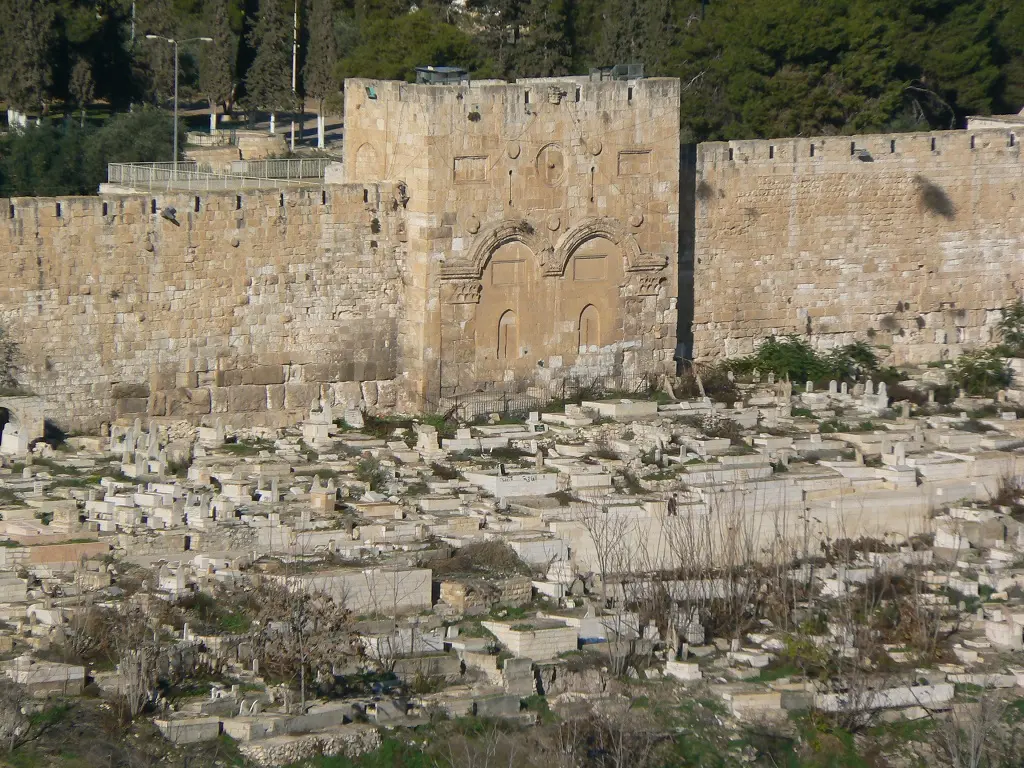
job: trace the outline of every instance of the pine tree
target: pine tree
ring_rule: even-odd
[[[72,70],[69,83],[69,89],[71,94],[81,111],[81,119],[80,124],[83,128],[87,106],[92,101],[94,94],[94,84],[90,64],[84,59],[78,58]]]
[[[524,13],[528,31],[524,37],[518,69],[520,75],[536,77],[558,76],[568,74],[572,63],[572,24],[569,0],[532,0]]]
[[[234,90],[234,68],[237,52],[237,38],[230,26],[229,11],[229,0],[210,0],[207,14],[206,31],[214,41],[203,46],[199,64],[200,87],[210,103],[210,122],[211,132],[217,129],[217,104],[224,104],[226,110]]]
[[[44,111],[47,90],[52,81],[52,69],[51,48],[54,37],[55,6],[52,0],[35,0],[28,2],[21,0],[1,0],[0,5],[0,16],[4,21],[0,34],[0,53],[3,57],[3,65],[0,69],[0,96],[7,102],[9,110],[24,112],[30,109]]]
[[[333,72],[337,59],[337,55],[332,16],[332,0],[312,0],[309,28],[309,42],[303,72],[305,93],[317,99],[317,125],[318,147],[322,149],[325,145],[324,130],[324,113],[325,101],[338,91]]]
[[[520,36],[526,21],[525,11],[527,0],[478,0],[467,5],[468,9],[476,13],[482,25],[481,34],[481,41],[484,47],[491,52],[495,62],[496,75],[503,77],[515,76],[518,72],[518,60]]]
[[[276,112],[292,108],[295,102],[291,89],[291,57],[292,35],[291,15],[285,7],[287,0],[260,0],[256,24],[251,31],[249,42],[256,50],[256,55],[245,79],[248,103],[251,107],[271,112],[271,131],[274,127]]]

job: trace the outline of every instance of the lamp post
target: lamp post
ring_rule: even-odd
[[[174,61],[173,132],[173,179],[177,180],[178,148],[178,98],[179,60],[178,49],[180,44],[198,41],[207,42],[214,42],[211,37],[196,37],[183,40],[178,40],[155,34],[147,34],[145,39],[154,40],[162,40],[172,45],[174,50]]]

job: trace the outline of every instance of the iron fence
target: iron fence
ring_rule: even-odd
[[[312,179],[303,179],[298,176],[291,178],[280,178],[214,173],[208,164],[199,165],[191,160],[177,163],[108,163],[108,184],[136,189],[157,190],[181,190],[185,191],[264,188],[276,188],[284,186],[298,186],[309,184]]]
[[[186,133],[186,143],[189,145],[203,147],[213,147],[234,146],[238,146],[238,134],[236,129],[219,129],[215,132],[190,131]]]
[[[247,177],[273,179],[316,179],[323,178],[326,167],[337,160],[333,158],[315,157],[317,158],[296,158],[257,160],[252,161],[242,160],[231,162],[231,175],[238,175]]]

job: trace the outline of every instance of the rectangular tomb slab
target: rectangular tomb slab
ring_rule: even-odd
[[[467,481],[498,498],[509,498],[513,497],[546,495],[557,491],[557,474],[542,472],[522,472],[504,475],[497,473],[478,473],[466,472],[465,476]]]
[[[619,419],[643,418],[657,415],[658,407],[656,402],[624,399],[620,400],[600,401],[583,401],[580,406],[585,410],[596,411],[601,417]]]

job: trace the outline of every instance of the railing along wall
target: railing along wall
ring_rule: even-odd
[[[275,188],[283,186],[301,186],[304,182],[299,179],[276,179],[220,174],[197,169],[196,164],[179,163],[177,170],[171,163],[153,165],[162,165],[168,167],[150,167],[133,164],[108,164],[108,183],[135,189],[158,190],[207,190],[261,188]]]

